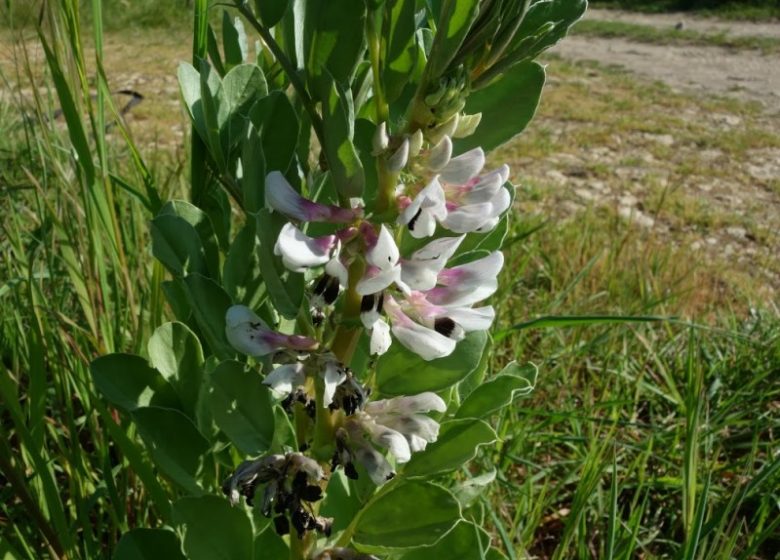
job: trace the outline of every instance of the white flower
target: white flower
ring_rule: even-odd
[[[389,462],[373,445],[387,449],[398,464],[408,462],[413,452],[423,451],[428,443],[436,441],[439,431],[439,423],[424,414],[431,411],[443,412],[447,409],[444,402],[436,393],[426,392],[418,395],[371,402],[366,405],[363,410],[350,417],[345,425],[352,453],[357,461],[362,464],[375,484],[381,485],[394,476],[394,472]]]
[[[229,308],[226,314],[226,336],[229,343],[239,352],[255,357],[264,356],[282,349],[288,349],[300,351],[310,351],[316,349],[318,345],[317,341],[307,337],[296,335],[286,335],[269,329],[265,322],[261,319],[248,307],[241,305],[236,305]]]
[[[345,223],[351,222],[362,215],[362,208],[350,209],[317,203],[303,197],[297,192],[292,187],[281,173],[277,171],[273,171],[266,176],[265,202],[271,210],[275,210],[297,220],[308,222],[322,222]]]
[[[442,270],[437,280],[440,285],[426,292],[427,299],[432,303],[445,306],[466,306],[471,305],[488,297],[494,293],[498,287],[497,276],[503,266],[504,261],[503,254],[499,251],[495,251],[487,256],[460,266]]]
[[[398,223],[407,226],[412,236],[416,238],[422,238],[432,236],[436,226],[436,222],[445,220],[447,216],[447,211],[444,191],[437,177],[434,177],[432,181],[421,191],[401,213],[398,218]]]
[[[291,223],[286,223],[282,228],[275,244],[274,253],[282,258],[284,265],[293,272],[303,272],[308,268],[324,265],[332,259],[334,254],[338,254],[340,244],[336,235],[328,235],[316,238],[309,237]]]
[[[298,361],[296,363],[281,365],[270,372],[263,381],[263,384],[268,386],[276,394],[280,396],[288,396],[295,388],[303,385],[305,381],[304,365]]]
[[[448,237],[436,239],[420,249],[414,252],[410,258],[401,260],[401,280],[413,290],[427,290],[433,288],[436,284],[439,273],[443,270],[447,262],[454,254],[465,237],[463,235],[458,237]]]
[[[356,291],[359,295],[363,296],[380,292],[395,283],[405,290],[405,286],[401,281],[401,270],[399,250],[390,232],[385,226],[381,224],[379,234],[371,238],[373,232],[370,227],[363,228],[364,237],[367,241],[368,249],[365,256],[367,265],[365,273],[356,286]]]
[[[479,175],[485,163],[485,156],[482,148],[475,148],[450,160],[452,145],[450,139],[446,136],[431,151],[429,158],[429,168],[440,173],[411,200],[401,196],[401,204],[405,205],[397,221],[408,227],[412,236],[419,238],[433,235],[437,222],[447,229],[456,233],[481,232],[488,231],[497,225],[500,215],[507,210],[511,202],[510,192],[504,187],[509,175],[509,168],[505,165],[487,174]]]

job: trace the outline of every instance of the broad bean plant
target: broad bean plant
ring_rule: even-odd
[[[93,361],[92,374],[100,392],[119,412],[118,421],[138,433],[155,468],[137,470],[158,511],[159,526],[128,531],[117,546],[115,558],[343,559],[503,558],[485,528],[484,491],[497,471],[479,472],[471,462],[479,453],[490,458],[497,436],[489,420],[535,384],[535,367],[512,362],[501,372],[487,375],[495,310],[487,301],[496,292],[515,191],[507,164],[487,163],[485,154],[521,132],[535,113],[545,79],[544,67],[533,59],[564,36],[585,9],[585,0],[262,0],[234,3],[214,28],[214,12],[197,0],[194,63],[179,66],[180,91],[193,125],[190,200],[158,201],[150,233],[164,297],[176,321],[159,326],[148,341],[148,355],[112,354]]]

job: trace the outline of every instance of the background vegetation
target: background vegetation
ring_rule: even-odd
[[[631,81],[620,73],[553,60],[548,70],[559,82],[546,94],[537,125],[495,157],[510,160],[518,186],[518,208],[500,294],[493,299],[499,311],[493,372],[512,359],[535,362],[541,368],[537,390],[499,419],[500,444],[479,456],[482,468],[495,473],[496,483],[480,495],[485,523],[509,558],[628,558],[770,559],[780,547],[778,430],[780,426],[780,321],[776,307],[751,274],[734,277],[728,259],[703,264],[687,245],[656,238],[607,209],[590,207],[565,217],[555,209],[572,191],[554,191],[523,157],[542,163],[561,151],[608,142],[612,138],[700,105],[703,101]],[[107,30],[101,27],[100,3],[49,2],[44,13],[4,0],[5,15],[42,14],[44,52],[30,26],[21,37],[4,31],[0,103],[0,512],[0,558],[109,558],[122,531],[159,524],[158,504],[176,489],[155,473],[137,436],[94,392],[87,366],[94,357],[114,350],[145,354],[144,341],[170,314],[162,303],[163,272],[150,255],[148,229],[155,200],[186,193],[188,167],[175,128],[185,122],[183,114],[159,102],[167,94],[156,90],[124,119],[120,117],[121,99],[113,100],[118,72],[174,74],[170,58],[188,59],[190,15],[183,2],[103,2]],[[592,326],[535,318],[610,314],[671,317],[670,321]],[[660,195],[656,215],[667,213],[686,223],[704,219],[688,202]],[[690,131],[739,159],[745,145],[703,128]],[[708,100],[708,109],[760,121],[754,107]],[[550,134],[552,118],[583,126],[563,137]],[[743,140],[775,145],[777,136],[765,131]],[[143,17],[167,30],[143,32]],[[691,162],[680,160],[679,173],[694,173]],[[591,172],[614,176],[595,162]]]

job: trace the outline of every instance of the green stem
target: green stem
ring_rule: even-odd
[[[378,30],[380,24],[376,21],[381,17],[381,11],[377,10],[375,14],[369,14],[366,20],[366,31],[368,42],[370,63],[371,62],[373,82],[372,86],[374,101],[378,122],[386,122],[389,118],[389,107],[384,94],[381,76],[381,35]]]

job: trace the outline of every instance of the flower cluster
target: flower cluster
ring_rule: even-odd
[[[376,225],[363,217],[363,208],[346,209],[307,200],[292,188],[280,172],[272,172],[267,176],[266,201],[271,209],[301,222],[327,221],[345,225],[334,233],[312,238],[292,223],[284,224],[274,249],[290,271],[301,272],[320,267],[325,268],[312,287],[312,306],[319,309],[334,303],[342,289],[347,288],[349,267],[358,258],[364,266],[364,273],[355,286],[356,293],[362,297],[361,320],[370,333],[370,353],[380,355],[387,351],[392,342],[391,333],[400,343],[427,361],[449,355],[467,332],[488,329],[494,318],[493,307],[472,307],[493,294],[497,288],[497,275],[503,265],[503,255],[498,252],[454,266],[447,266],[457,253],[466,233],[487,231],[495,227],[501,214],[510,206],[510,193],[505,187],[509,172],[507,165],[483,174],[485,155],[479,147],[452,159],[452,141],[446,136],[428,153],[425,171],[435,173],[427,185],[415,192],[415,187],[399,186],[397,200],[399,212],[398,222],[415,240],[435,235],[437,224],[459,236],[440,236],[402,258],[398,242],[403,230],[395,236],[385,224]],[[388,158],[398,171],[409,165],[410,141],[409,137]],[[380,149],[388,143],[381,139],[374,143]],[[385,134],[383,126],[378,135]]]
[[[373,148],[395,179],[403,177],[408,185],[397,185],[394,207],[388,213],[373,215],[360,202],[346,208],[310,201],[295,190],[280,172],[271,172],[266,179],[265,201],[268,207],[292,220],[281,228],[273,250],[291,274],[309,274],[310,337],[277,333],[252,310],[239,304],[227,310],[226,337],[235,350],[273,365],[263,381],[289,411],[296,402],[316,422],[327,416],[330,433],[331,472],[341,467],[348,478],[356,479],[362,469],[377,486],[395,477],[395,469],[438,438],[440,423],[429,415],[446,413],[447,403],[433,392],[372,401],[370,389],[339,358],[331,345],[347,304],[340,305],[339,295],[348,289],[353,312],[349,329],[362,325],[369,335],[369,353],[382,356],[395,341],[427,361],[450,355],[468,332],[487,330],[495,319],[494,307],[478,304],[494,293],[504,258],[500,251],[471,253],[462,249],[467,233],[484,233],[495,227],[510,204],[507,165],[483,174],[485,155],[479,148],[452,158],[453,143],[447,135],[425,152],[421,132],[392,142],[384,125],[378,126]],[[261,513],[271,516],[280,535],[289,531],[288,519],[299,535],[311,530],[328,533],[329,525],[310,505],[320,499],[324,472],[318,463],[295,452],[244,462],[224,486],[233,503],[243,494],[251,502],[258,485],[264,484]],[[308,236],[310,223],[332,224],[326,235]],[[321,558],[351,558],[347,549],[331,549]],[[388,224],[387,215],[398,216]],[[359,300],[359,315],[354,305]]]

